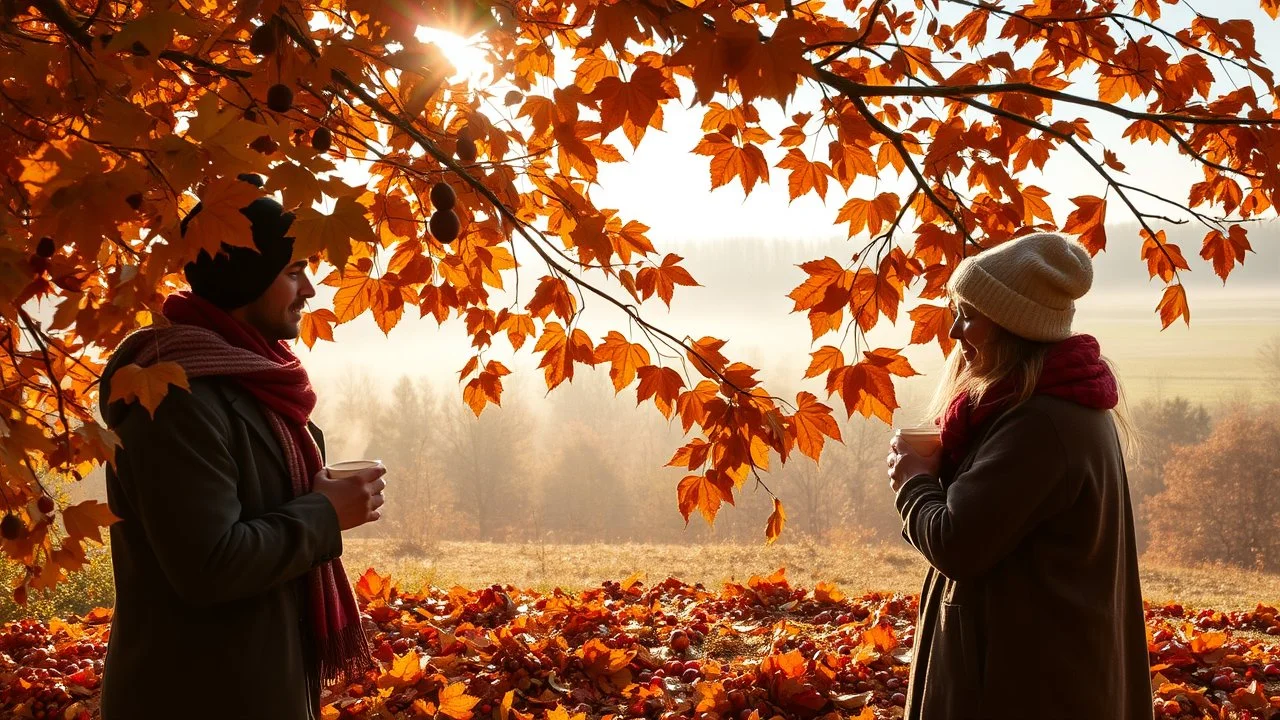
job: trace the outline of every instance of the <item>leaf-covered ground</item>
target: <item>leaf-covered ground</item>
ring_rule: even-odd
[[[613,717],[658,720],[769,720],[774,717],[870,720],[901,717],[917,607],[914,596],[872,594],[849,598],[833,585],[820,583],[812,591],[790,585],[783,571],[713,591],[670,578],[652,586],[636,576],[574,594],[525,592],[510,586],[409,592],[370,570],[356,587],[381,667],[361,681],[325,694],[325,719],[434,718],[441,720],[578,720]],[[1260,605],[1252,612],[1187,611],[1175,604],[1147,608],[1156,718],[1272,718],[1280,715],[1280,621],[1275,608]],[[8,623],[0,634],[0,717],[95,719],[96,701],[110,620],[109,610],[97,610],[80,619]]]

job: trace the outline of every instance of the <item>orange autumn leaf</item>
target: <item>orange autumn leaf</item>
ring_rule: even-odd
[[[1245,228],[1237,224],[1233,224],[1225,236],[1219,229],[1210,230],[1205,238],[1201,254],[1202,258],[1212,261],[1215,273],[1225,282],[1233,267],[1238,263],[1243,264],[1246,252],[1252,251]]]
[[[638,368],[650,364],[650,355],[643,345],[632,343],[617,331],[611,331],[606,337],[605,341],[596,348],[595,355],[596,363],[610,362],[609,375],[617,392],[630,385],[635,379]]]
[[[373,568],[368,568],[361,576],[355,585],[355,589],[358,597],[367,603],[377,599],[385,601],[389,599],[389,594],[392,586],[391,577],[379,575]]]
[[[534,351],[544,353],[543,358],[538,367],[543,369],[548,389],[552,389],[567,380],[572,380],[575,362],[594,366],[596,360],[592,343],[584,331],[575,327],[570,334],[566,334],[564,326],[553,321],[545,324],[542,334],[534,347]]]
[[[767,544],[773,544],[781,534],[786,522],[786,514],[780,500],[774,497],[773,504],[773,510],[767,521],[765,533]]]
[[[684,258],[674,254],[667,254],[660,265],[643,267],[636,275],[636,285],[643,299],[647,299],[656,293],[666,305],[670,306],[675,285],[690,286],[699,286],[687,270],[677,264]]]
[[[637,388],[637,405],[652,397],[655,404],[665,417],[670,417],[680,391],[684,386],[684,382],[678,373],[670,368],[649,365],[637,369],[640,382]]]
[[[331,213],[322,213],[310,207],[299,208],[289,232],[296,237],[294,250],[295,256],[306,257],[323,252],[332,264],[339,268],[345,267],[352,251],[351,242],[374,244],[377,240],[368,217],[368,210],[353,197],[343,196],[338,199]]]
[[[844,365],[844,354],[840,349],[832,346],[825,346],[811,353],[812,360],[805,374],[805,378],[811,378]]]
[[[835,584],[821,581],[815,586],[814,593],[814,598],[817,602],[837,604],[845,601],[846,596]]]
[[[1147,262],[1151,278],[1158,276],[1167,283],[1173,280],[1178,270],[1191,270],[1177,245],[1167,241],[1165,230],[1159,230],[1153,235],[1144,229],[1139,233],[1144,240],[1141,251],[1142,257]]]
[[[68,536],[68,542],[75,544],[87,540],[100,544],[102,543],[100,530],[109,526],[120,519],[112,513],[107,504],[94,500],[86,500],[74,505],[68,506],[62,510],[62,516],[63,524]]]
[[[1158,304],[1157,311],[1160,316],[1163,328],[1167,328],[1181,316],[1188,326],[1190,322],[1190,311],[1187,300],[1185,289],[1180,283],[1166,287]]]
[[[254,185],[234,177],[220,177],[211,181],[201,194],[201,212],[192,217],[183,238],[191,247],[206,250],[212,255],[218,253],[223,243],[251,245],[250,220],[239,210],[263,195],[262,190]]]
[[[949,306],[937,306],[922,304],[909,311],[908,315],[914,324],[911,339],[911,344],[923,344],[928,343],[936,339],[945,354],[950,354],[955,342],[950,336],[951,327],[954,321],[954,313]]]
[[[709,524],[713,524],[716,515],[723,501],[734,505],[733,490],[734,482],[713,469],[704,474],[686,476],[678,485],[678,499],[679,509],[687,524],[691,513],[696,510],[700,512]]]
[[[797,446],[801,452],[816,461],[820,458],[826,436],[839,442],[842,438],[839,427],[831,414],[832,408],[818,401],[812,393],[801,392],[797,394],[796,404],[797,408],[789,423],[794,431]]]
[[[501,406],[501,397],[503,389],[502,377],[511,374],[509,370],[499,362],[490,360],[486,365],[484,370],[476,377],[470,380],[464,388],[463,396],[464,401],[478,418],[488,403]]]
[[[851,199],[840,208],[836,218],[836,223],[849,222],[848,236],[852,237],[864,231],[874,235],[878,234],[885,226],[893,221],[901,205],[898,195],[892,192],[885,192],[878,195],[872,200],[866,200],[856,197]]]
[[[1077,235],[1081,244],[1089,251],[1090,255],[1095,255],[1106,248],[1107,240],[1105,224],[1107,203],[1105,199],[1089,196],[1081,196],[1070,199],[1077,208],[1069,214],[1063,232]]]
[[[330,310],[325,308],[316,311],[304,313],[300,327],[300,338],[308,348],[312,348],[317,340],[334,341],[333,330],[332,326],[338,322],[337,316]]]
[[[744,191],[749,194],[759,181],[767,182],[769,178],[769,169],[767,161],[759,147],[753,144],[737,145],[731,139],[720,132],[714,132],[706,135],[692,151],[696,153],[713,156],[710,167],[711,177],[711,185],[713,189],[726,184],[736,177],[740,179]]]
[[[120,400],[127,402],[138,401],[152,416],[171,386],[189,391],[189,383],[185,372],[179,363],[162,361],[145,368],[134,364],[125,365],[118,368],[111,378],[111,393],[110,400],[114,402]]]
[[[821,198],[825,200],[829,178],[833,172],[827,163],[809,160],[799,149],[792,148],[776,167],[791,171],[788,181],[790,198],[793,200],[811,191],[815,192]]]

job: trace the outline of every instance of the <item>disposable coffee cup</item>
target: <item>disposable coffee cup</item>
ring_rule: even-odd
[[[353,476],[361,472],[376,468],[382,467],[382,463],[378,460],[354,460],[342,462],[327,466],[328,475],[332,479],[340,479]]]
[[[934,426],[920,426],[916,427],[899,429],[897,433],[904,443],[920,456],[925,457],[933,455],[941,450],[941,434],[940,429]]]

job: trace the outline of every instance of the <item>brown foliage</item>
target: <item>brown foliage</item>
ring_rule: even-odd
[[[1176,448],[1164,471],[1165,490],[1149,500],[1145,506],[1151,537],[1149,556],[1188,565],[1204,562],[1218,562],[1272,572],[1280,570],[1280,475],[1280,423],[1270,416],[1242,411],[1222,419],[1203,443]]]

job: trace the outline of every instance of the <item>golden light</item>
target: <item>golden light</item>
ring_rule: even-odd
[[[475,45],[472,39],[465,38],[457,34],[435,28],[420,26],[415,33],[415,37],[422,42],[434,44],[455,69],[455,73],[447,79],[451,82],[466,80],[473,86],[484,82],[483,78],[492,74],[492,67],[486,60],[486,52]]]

